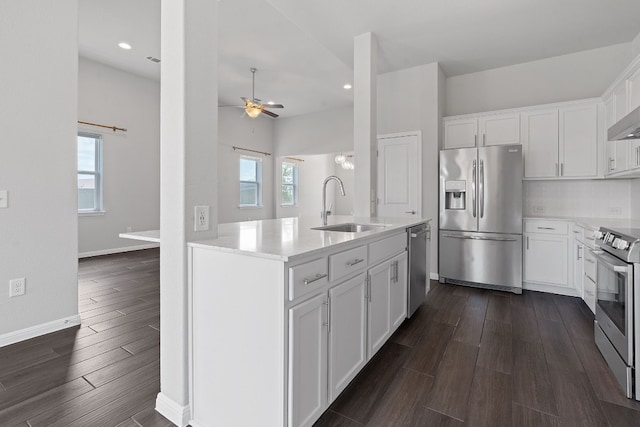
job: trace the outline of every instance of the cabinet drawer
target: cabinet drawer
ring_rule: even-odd
[[[345,251],[329,256],[329,272],[330,280],[333,281],[346,276],[353,272],[359,271],[366,267],[368,263],[367,250],[367,246],[365,245]]]
[[[289,300],[292,301],[321,287],[328,283],[328,265],[327,258],[320,259],[289,268]]]
[[[591,250],[585,248],[584,255],[584,271],[586,276],[588,276],[591,281],[595,283],[597,277],[596,274],[596,262],[595,257]]]
[[[550,234],[567,235],[568,233],[569,223],[560,221],[538,220],[533,221],[529,220],[525,222],[525,233],[539,233]]]
[[[595,315],[596,295],[596,285],[594,281],[589,277],[585,273],[584,282],[584,294],[583,298],[585,302],[589,307]]]
[[[392,256],[406,249],[407,245],[407,233],[403,233],[389,237],[373,243],[369,244],[369,263],[374,264]]]
[[[572,233],[574,238],[581,243],[584,243],[584,236],[585,232],[584,228],[581,227],[577,225],[573,227]]]

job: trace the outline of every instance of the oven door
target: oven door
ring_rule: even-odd
[[[602,251],[594,251],[597,261],[597,295],[596,318],[603,331],[616,350],[629,367],[633,364],[633,265],[625,262]]]

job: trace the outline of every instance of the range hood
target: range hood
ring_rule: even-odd
[[[640,139],[640,106],[632,111],[615,124],[608,129],[608,141],[635,139]]]

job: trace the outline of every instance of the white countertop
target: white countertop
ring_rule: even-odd
[[[357,233],[316,230],[311,229],[322,225],[320,218],[289,218],[241,222],[218,225],[218,238],[209,240],[190,242],[190,246],[285,261],[290,261],[296,257],[312,254],[333,246],[346,244],[358,240],[393,233],[411,226],[430,221],[429,219],[411,218],[360,218],[348,216],[330,216],[328,221],[329,225],[353,222],[361,224],[379,224],[385,227]]]
[[[596,231],[600,226],[611,228],[640,228],[640,220],[636,220],[627,218],[602,218],[580,217],[554,216],[550,217],[546,216],[524,216],[524,220],[530,219],[535,220],[548,220],[571,221],[575,222],[575,223],[584,227]]]

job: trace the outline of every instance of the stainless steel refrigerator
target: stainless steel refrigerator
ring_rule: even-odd
[[[441,150],[440,156],[439,274],[441,282],[483,287],[522,293],[522,186],[523,166],[521,145],[509,145],[449,150]]]

